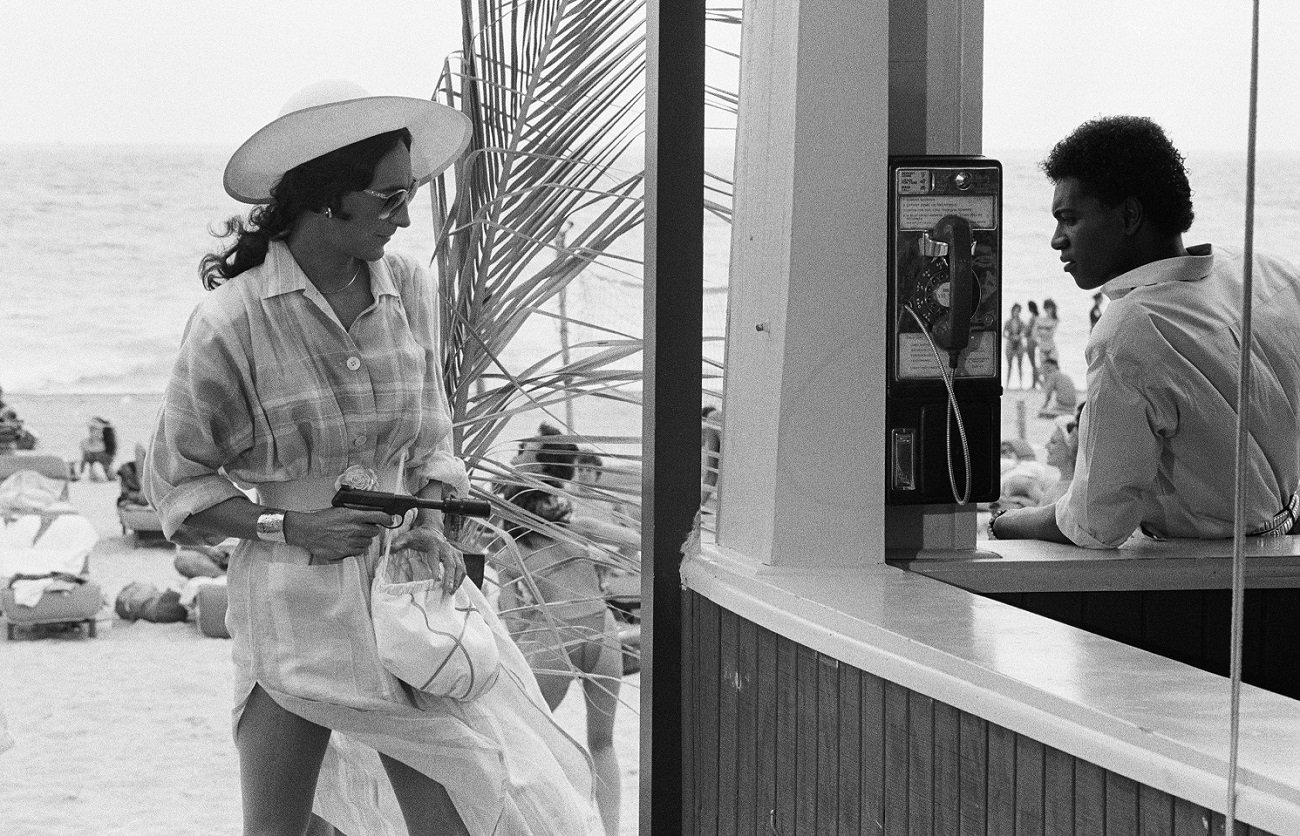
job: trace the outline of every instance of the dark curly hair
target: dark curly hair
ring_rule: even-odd
[[[339,206],[344,194],[366,188],[372,180],[378,161],[400,141],[409,149],[412,141],[411,133],[404,128],[379,134],[342,147],[301,164],[285,173],[271,190],[272,202],[252,208],[246,219],[235,215],[211,233],[218,238],[236,236],[233,244],[226,249],[206,255],[201,260],[199,272],[205,288],[210,290],[264,261],[271,241],[286,239],[302,212],[331,209],[337,218],[348,219]]]
[[[1131,196],[1138,199],[1155,229],[1170,235],[1180,234],[1189,230],[1194,217],[1190,188],[1183,156],[1169,140],[1161,127],[1147,117],[1113,116],[1089,120],[1055,145],[1041,168],[1054,184],[1068,178],[1077,179],[1085,192],[1108,206],[1116,206]]]

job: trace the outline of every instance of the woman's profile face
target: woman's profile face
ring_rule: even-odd
[[[367,261],[374,261],[381,258],[388,243],[397,230],[410,225],[409,208],[403,205],[386,218],[379,218],[385,200],[362,191],[356,191],[342,195],[341,208],[349,218],[336,226],[340,237],[340,248],[352,256]],[[372,191],[386,194],[410,187],[412,178],[409,150],[400,141],[376,163],[374,175],[367,188]]]
[[[1054,431],[1045,446],[1046,456],[1046,463],[1063,471],[1073,470],[1077,448],[1077,428],[1072,428],[1068,433],[1058,426]]]

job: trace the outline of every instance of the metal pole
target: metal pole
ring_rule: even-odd
[[[682,710],[683,631],[680,568],[682,548],[691,531],[699,503],[703,272],[705,4],[703,0],[649,0],[647,10],[647,71],[644,341],[645,385],[643,411],[642,649],[647,661],[642,674],[640,836],[674,836],[682,832],[683,805],[690,802],[690,789],[682,786],[684,748]]]

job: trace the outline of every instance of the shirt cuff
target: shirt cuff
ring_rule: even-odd
[[[206,510],[229,499],[245,495],[228,479],[223,476],[215,474],[198,478],[173,487],[156,506],[163,528],[164,536],[169,539],[184,526],[185,521],[193,514]]]
[[[1057,526],[1062,533],[1078,547],[1093,549],[1111,549],[1116,548],[1129,538],[1127,534],[1117,542],[1113,543],[1105,542],[1095,537],[1080,526],[1071,512],[1068,505],[1070,494],[1068,493],[1055,504],[1055,517]]]

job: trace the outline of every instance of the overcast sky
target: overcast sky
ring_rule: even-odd
[[[232,147],[275,115],[287,96],[306,83],[328,77],[349,77],[371,91],[428,97],[448,54],[459,47],[459,0],[187,0],[2,0],[0,27],[0,142],[120,142],[205,143]],[[986,0],[985,148],[1045,148],[1086,118],[1105,113],[1143,113],[1158,119],[1183,148],[1242,148],[1247,132],[1250,0]],[[1294,72],[1293,45],[1300,30],[1300,1],[1264,0],[1260,137],[1262,148],[1293,148],[1300,133],[1300,104],[1285,90]]]

